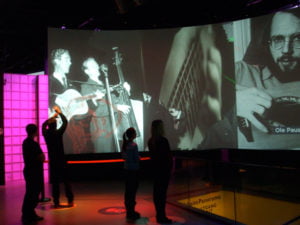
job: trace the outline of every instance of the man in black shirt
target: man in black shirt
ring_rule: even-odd
[[[41,217],[36,214],[35,209],[39,201],[39,195],[42,189],[43,185],[43,164],[45,157],[41,149],[39,144],[34,140],[38,133],[38,127],[34,124],[29,124],[26,126],[27,138],[23,142],[22,147],[23,157],[25,166],[23,171],[26,184],[26,191],[22,207],[22,220],[24,223],[38,221],[44,219]]]
[[[60,195],[60,191],[59,184],[64,182],[65,188],[65,193],[68,200],[68,206],[71,207],[73,206],[73,198],[74,198],[70,183],[68,182],[67,169],[67,163],[65,158],[63,140],[63,135],[67,127],[68,122],[66,118],[62,113],[60,109],[56,106],[54,109],[56,113],[55,115],[44,122],[42,126],[42,132],[45,139],[48,150],[49,161],[50,171],[50,181],[52,184],[52,195],[54,203],[54,208],[58,208],[62,207],[59,200]],[[62,125],[57,129],[56,119],[59,115],[62,121]]]

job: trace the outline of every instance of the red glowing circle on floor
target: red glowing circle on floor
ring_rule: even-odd
[[[126,213],[126,211],[125,207],[121,207],[117,206],[115,207],[108,207],[101,209],[98,210],[99,213],[111,215],[117,215]]]

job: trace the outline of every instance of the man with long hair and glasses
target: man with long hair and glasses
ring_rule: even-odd
[[[294,149],[300,147],[300,140],[295,128],[300,127],[299,113],[300,93],[299,89],[300,81],[300,13],[299,9],[276,12],[266,24],[261,40],[262,47],[256,49],[263,50],[255,56],[250,64],[244,60],[237,63],[236,68],[236,104],[237,116],[239,124],[238,141],[239,147],[248,148]]]

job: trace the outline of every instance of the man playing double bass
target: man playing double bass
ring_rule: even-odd
[[[89,57],[85,59],[82,65],[82,69],[84,73],[88,78],[86,82],[81,85],[81,92],[82,96],[95,95],[95,98],[87,100],[91,115],[90,129],[90,134],[93,144],[94,148],[94,152],[98,153],[111,152],[118,151],[119,146],[118,145],[119,138],[116,131],[113,127],[117,128],[121,125],[122,121],[122,117],[127,114],[131,111],[131,107],[127,105],[123,104],[117,94],[113,93],[116,92],[110,88],[107,90],[108,83],[104,83],[99,77],[103,74],[107,76],[107,67],[103,65],[101,67],[98,63],[94,57]],[[130,87],[128,83],[124,84],[126,90],[129,91]],[[116,126],[111,126],[114,122]]]

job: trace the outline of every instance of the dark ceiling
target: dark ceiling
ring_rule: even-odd
[[[1,0],[0,5],[1,10],[0,21],[0,64],[1,72],[20,73],[30,73],[44,70],[47,50],[47,27],[61,28],[63,25],[68,29],[110,30],[123,29],[143,29],[176,27],[207,24],[240,19],[253,16],[262,15],[280,9],[290,8],[299,4],[299,0],[209,0],[205,1],[177,0],[109,0],[91,1],[89,0],[68,2],[64,1],[18,0]]]

